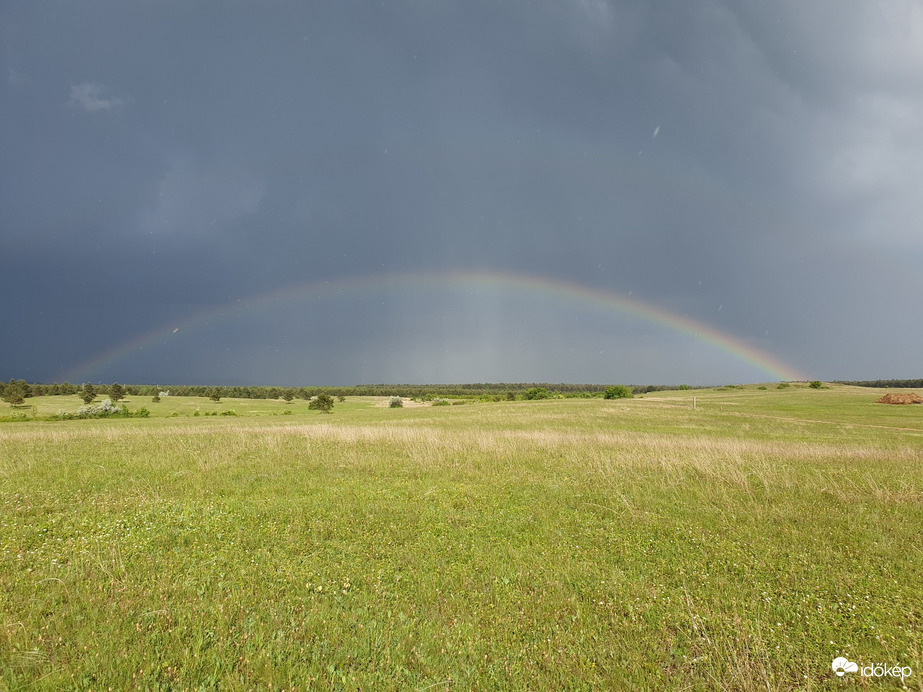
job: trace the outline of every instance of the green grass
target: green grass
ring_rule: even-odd
[[[307,402],[165,398],[160,404],[130,398],[129,408],[149,407],[154,418],[21,423],[0,425],[0,689],[531,689],[766,690],[825,689],[859,684],[856,673],[838,680],[829,664],[839,654],[862,664],[910,665],[909,687],[919,690],[923,669],[923,407],[874,405],[880,391],[848,387],[814,390],[793,385],[790,389],[660,392],[629,400],[556,400],[392,409],[371,398],[350,398],[329,416],[307,411]],[[50,416],[76,396],[28,400]],[[191,417],[196,407],[202,412],[233,408],[239,417]]]

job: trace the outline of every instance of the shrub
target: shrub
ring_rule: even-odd
[[[767,387],[765,386],[759,386],[758,389],[761,390],[767,390]]]
[[[624,385],[614,385],[606,388],[604,395],[604,399],[632,398],[633,394],[632,389]]]
[[[791,387],[789,386],[791,385],[787,382],[781,382],[777,385],[777,389],[783,389]]]
[[[152,402],[154,403],[158,403],[162,400],[161,399],[159,395],[154,395],[152,398]]]
[[[446,406],[450,405],[450,401],[445,398],[434,398],[431,405],[434,406]]]
[[[324,392],[320,392],[317,396],[311,398],[308,408],[312,410],[317,410],[323,413],[331,413],[334,406],[334,401],[332,396]]]
[[[546,399],[550,397],[549,391],[545,388],[531,388],[523,391],[523,398],[527,400],[531,400]]]
[[[228,410],[221,411],[220,413],[214,413],[211,415],[232,416],[237,416],[236,412],[232,409],[228,409]]]
[[[809,386],[813,389],[820,389],[823,387],[823,383],[820,381],[812,381]]]
[[[389,408],[403,408],[403,399],[399,396],[391,396],[389,399]]]
[[[60,420],[84,419],[99,418],[109,418],[113,417],[124,418],[138,417],[145,418],[150,416],[150,411],[143,407],[136,412],[130,412],[126,407],[114,405],[111,400],[107,398],[95,405],[88,404],[80,407],[76,413],[60,413],[52,418]]]
[[[113,405],[112,400],[107,398],[102,400],[99,404],[88,404],[80,407],[75,415],[80,418],[100,418],[116,416],[123,414],[126,410],[122,407]]]

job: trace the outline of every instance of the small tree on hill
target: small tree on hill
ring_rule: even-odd
[[[109,394],[111,401],[116,402],[125,397],[125,390],[117,381],[110,386],[109,390]]]
[[[90,404],[95,398],[97,394],[94,386],[90,383],[86,383],[83,387],[81,397],[85,404]]]
[[[318,410],[323,413],[331,413],[334,406],[334,401],[332,396],[324,392],[320,392],[316,397],[312,398],[309,404],[309,409],[314,410]]]
[[[11,382],[5,386],[2,396],[3,400],[14,406],[24,404],[25,392],[19,383],[11,380]]]

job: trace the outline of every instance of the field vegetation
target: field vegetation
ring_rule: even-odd
[[[148,418],[41,420],[82,406],[79,396],[41,396],[6,410],[27,420],[0,425],[0,689],[259,689],[460,690],[477,689],[818,690],[862,685],[923,689],[923,407],[874,404],[884,391],[827,383],[820,389],[794,384],[643,393],[632,398],[544,399],[390,408],[387,397],[348,396],[324,416],[306,400],[263,400],[126,394],[118,405],[151,411]],[[912,667],[909,679],[836,677],[830,662],[839,655],[860,663]]]

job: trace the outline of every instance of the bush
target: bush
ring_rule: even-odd
[[[787,382],[781,382],[777,385],[777,389],[783,389],[791,387],[789,386],[791,385]]]
[[[523,391],[523,398],[527,400],[531,400],[546,399],[550,397],[549,391],[545,388],[531,388]]]
[[[332,396],[324,392],[320,392],[317,396],[311,398],[308,408],[311,410],[317,410],[323,413],[331,413],[334,406],[334,401]]]
[[[604,399],[632,398],[633,394],[632,389],[624,385],[614,385],[606,388],[604,395]]]
[[[389,408],[403,408],[403,399],[399,396],[391,396],[389,399]]]
[[[450,401],[445,398],[434,398],[431,405],[434,406],[450,406]]]
[[[161,399],[159,395],[154,395],[152,398],[152,402],[154,403],[158,403],[162,400]]]
[[[820,389],[823,387],[823,383],[820,381],[812,381],[809,386],[813,389]]]
[[[103,400],[97,405],[88,404],[80,407],[75,415],[79,418],[102,418],[123,415],[126,411],[125,407],[115,406],[109,398]]]
[[[95,405],[88,404],[80,407],[76,413],[60,413],[52,418],[60,420],[87,419],[110,418],[127,418],[136,417],[145,418],[150,416],[150,411],[143,407],[136,412],[130,412],[126,407],[114,405],[111,400],[107,398]]]

